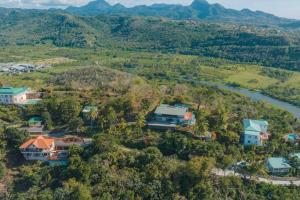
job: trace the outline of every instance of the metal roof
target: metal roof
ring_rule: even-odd
[[[5,95],[16,95],[22,93],[23,93],[28,89],[26,88],[19,88],[7,87],[3,87],[1,88],[0,89],[0,94]]]
[[[257,120],[245,119],[243,122],[244,125],[244,129],[250,131],[264,132],[262,128],[264,126],[268,126],[268,122],[263,120]]]
[[[156,108],[155,113],[156,114],[163,115],[180,116],[184,116],[188,110],[188,108],[186,107],[181,107],[173,106],[165,104],[161,104],[160,106]]]
[[[291,168],[291,167],[286,159],[282,157],[270,157],[272,158],[268,158],[268,162],[270,166],[274,169],[290,168]]]
[[[246,135],[259,136],[260,136],[260,132],[254,131],[248,131],[246,130],[244,134]]]

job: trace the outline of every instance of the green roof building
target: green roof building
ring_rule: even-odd
[[[23,87],[21,88],[6,87],[2,87],[1,89],[0,87],[0,103],[3,104],[24,104],[27,102],[27,98],[26,94],[28,90],[28,89]]]
[[[290,164],[288,163],[287,159],[286,159],[282,157],[272,157],[267,159],[266,165],[269,171],[273,174],[275,174],[288,173],[291,168]]]

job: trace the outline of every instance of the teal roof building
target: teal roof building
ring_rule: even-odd
[[[282,157],[272,157],[267,159],[266,166],[270,172],[274,174],[283,173],[288,173],[291,168],[292,168],[286,159]]]
[[[0,103],[3,104],[17,104],[15,105],[25,104],[27,101],[27,93],[28,89],[24,87],[17,88],[9,87],[1,87],[0,90]]]
[[[28,89],[24,87],[19,88],[7,87],[3,87],[1,88],[0,89],[0,95],[16,95],[26,92]]]

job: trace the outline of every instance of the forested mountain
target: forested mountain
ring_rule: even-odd
[[[60,10],[47,10],[49,11],[38,10],[3,9],[0,13],[0,45],[11,45],[16,44],[21,45],[50,43],[57,46],[72,47],[93,47],[124,48],[132,50],[163,51],[162,52],[189,54],[223,58],[234,60],[240,62],[257,63],[265,65],[295,70],[299,70],[300,62],[299,58],[300,42],[299,31],[295,30],[291,31],[272,28],[260,28],[253,26],[238,25],[219,23],[213,23],[185,20],[172,20],[163,18],[149,17],[135,17],[115,15],[81,16],[72,15]]]
[[[150,6],[136,6],[132,8],[127,8],[120,4],[112,5],[108,4],[105,0],[95,0],[82,7],[70,7],[66,9],[67,12],[88,16],[93,16],[101,14],[122,14],[140,16],[156,16],[163,17],[180,20],[184,20],[191,19],[211,21],[218,22],[227,22],[248,24],[265,25],[263,26],[282,25],[293,23],[297,20],[291,20],[282,18],[266,13],[259,11],[252,11],[248,9],[244,9],[240,11],[232,9],[228,9],[219,4],[210,4],[205,0],[194,0],[191,5],[187,6],[180,5],[154,4]]]

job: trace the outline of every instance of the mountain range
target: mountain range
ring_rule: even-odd
[[[150,6],[146,6],[144,5],[128,8],[120,4],[111,5],[104,0],[95,0],[81,7],[69,7],[65,10],[68,12],[80,15],[89,16],[93,16],[101,14],[122,14],[138,16],[152,16],[163,17],[178,20],[202,20],[218,22],[226,22],[235,23],[252,24],[265,26],[282,25],[296,22],[296,20],[287,19],[278,17],[271,14],[266,13],[259,11],[252,11],[248,9],[244,9],[240,11],[232,9],[228,9],[219,4],[210,4],[205,0],[195,0],[188,6],[179,5],[159,4],[154,4]]]

